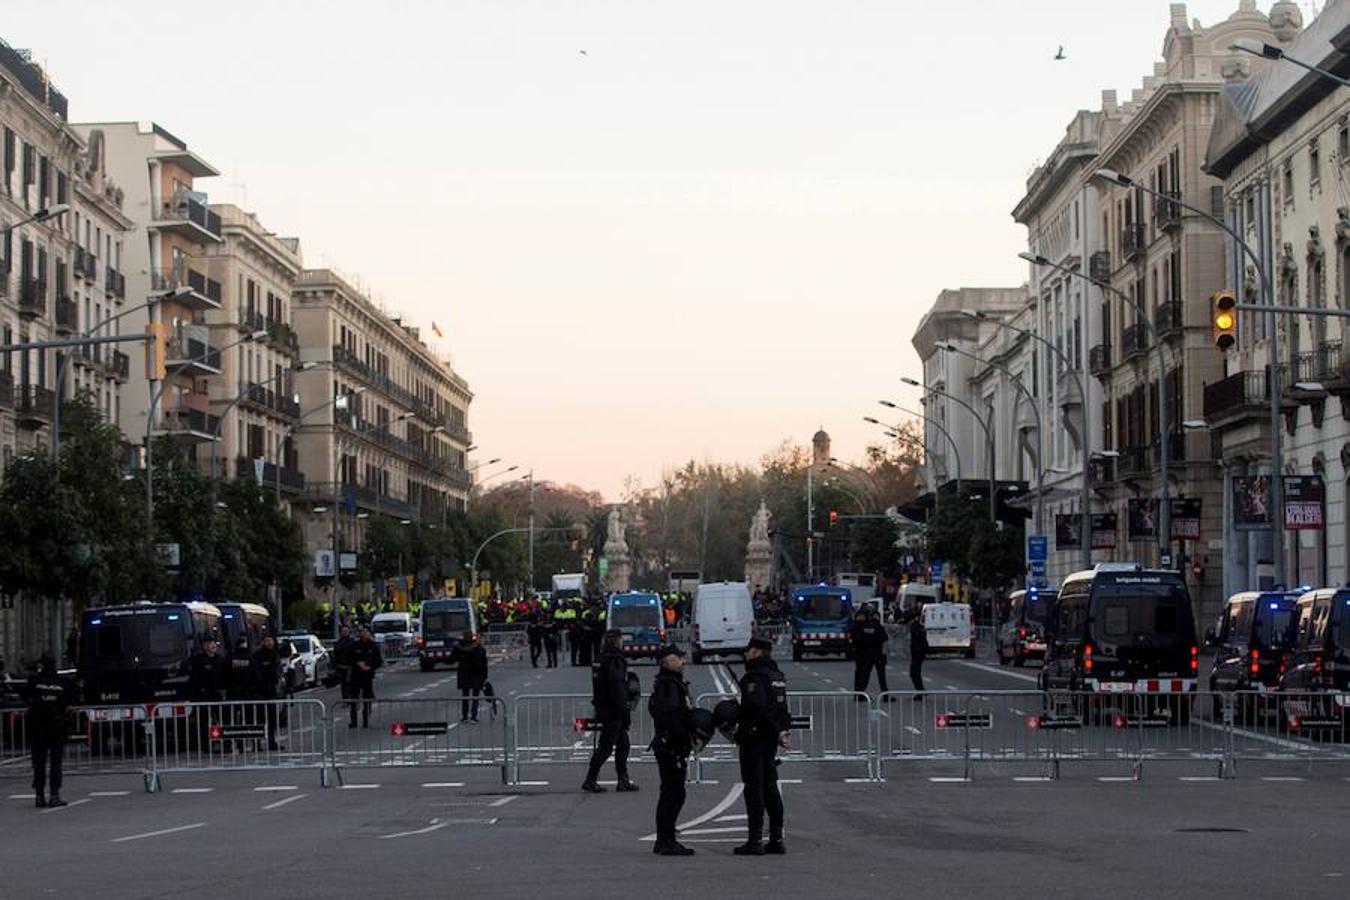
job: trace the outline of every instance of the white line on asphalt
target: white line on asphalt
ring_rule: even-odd
[[[547,786],[551,783],[548,781],[522,781],[517,783],[522,786]]]
[[[193,787],[191,788],[176,788],[171,790],[171,793],[176,794],[202,794],[214,792],[214,788],[208,787]]]
[[[192,824],[154,831],[115,838],[109,841],[115,843],[126,842],[171,834],[200,828],[206,826],[207,822],[200,822]]]
[[[962,690],[959,686],[952,684],[948,683],[944,685],[944,689],[951,691],[958,691]]]
[[[117,790],[113,791],[91,791],[89,794],[90,797],[122,797],[130,795],[130,791],[124,790]]]
[[[1220,778],[1216,776],[1180,776],[1179,781],[1187,783],[1201,783],[1216,782],[1220,781]]]
[[[873,781],[871,778],[859,777],[850,777],[843,779],[843,782],[849,784],[869,784]]]
[[[1099,776],[1096,781],[1107,783],[1124,783],[1133,782],[1138,780],[1131,776]]]
[[[691,838],[684,841],[685,843],[696,844],[738,844],[743,843],[742,837],[734,837],[732,838]]]
[[[379,835],[379,839],[392,839],[418,835],[430,833],[441,829],[447,827],[449,823],[433,819],[430,825],[421,829],[406,831],[383,835]]]
[[[1045,776],[1015,776],[1012,781],[1019,783],[1041,783],[1053,781],[1055,779]]]
[[[48,813],[57,812],[63,809],[68,809],[87,803],[92,802],[92,798],[84,798],[72,801],[60,807],[52,807],[42,810],[43,814]]]
[[[737,781],[723,799],[709,811],[702,815],[677,826],[678,831],[695,827],[712,820],[721,815],[739,799],[744,789],[744,784]]]
[[[1033,683],[1038,683],[1037,676],[1007,670],[985,664],[963,660],[955,660],[958,664],[1002,675],[1006,677],[1025,681]]]
[[[970,783],[971,779],[963,777],[948,777],[934,776],[927,779],[932,783]]]
[[[778,782],[780,785],[785,784],[802,784],[804,780],[800,779],[779,779]]]
[[[1301,782],[1305,780],[1303,777],[1297,776],[1263,776],[1261,780],[1267,782]]]
[[[1232,727],[1233,735],[1267,743],[1287,749],[1298,750],[1304,750],[1308,749],[1307,745],[1294,741],[1254,732],[1242,728]],[[1193,719],[1191,724],[1222,733],[1226,731],[1226,727],[1209,722]]]
[[[743,832],[747,829],[745,825],[736,826],[703,828],[684,830],[680,832],[682,837],[685,835],[699,835],[722,834]]]
[[[267,785],[263,786],[258,786],[253,789],[256,792],[285,792],[298,790],[298,787],[294,785]]]
[[[303,799],[309,795],[306,794],[295,794],[266,805],[260,808],[265,811],[279,808],[293,802]]]
[[[8,799],[15,800],[31,800],[36,798],[36,795],[32,793],[26,794],[14,794],[8,795]]]
[[[464,787],[466,783],[460,782],[430,782],[421,784],[421,788],[453,788]]]
[[[511,795],[509,796],[503,797],[490,803],[489,806],[494,807],[501,807],[519,798],[518,795]]]
[[[743,813],[741,814],[731,814],[718,817],[715,821],[719,822],[744,821],[748,819],[748,815]]]
[[[380,788],[380,784],[376,783],[354,783],[339,785],[339,790],[353,790],[376,789]]]

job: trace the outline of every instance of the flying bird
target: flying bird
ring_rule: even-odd
[[[1064,60],[1067,58],[1064,52],[1064,48],[1061,44],[1058,48],[1057,55],[1053,58],[1056,60]]]
[[[583,56],[588,56],[588,51],[584,49],[583,49],[579,51],[579,54]]]

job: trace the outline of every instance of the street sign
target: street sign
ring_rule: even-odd
[[[358,567],[358,558],[356,553],[348,552],[342,552],[339,556],[339,568],[343,571],[355,571]]]
[[[790,729],[795,730],[803,730],[808,731],[812,730],[813,719],[811,715],[794,715],[791,719]]]
[[[1027,549],[1027,557],[1029,561],[1034,562],[1038,561],[1043,562],[1048,559],[1048,537],[1041,535],[1033,535],[1028,538]]]
[[[316,577],[333,577],[335,573],[335,563],[333,550],[316,550],[314,557],[314,572]]]
[[[445,735],[449,731],[448,723],[443,721],[439,722],[394,722],[391,727],[391,735],[398,737]]]
[[[944,570],[944,565],[942,560],[933,560],[931,563],[931,578],[935,581],[939,581],[943,578]]]
[[[957,713],[937,713],[935,724],[938,729],[964,728],[983,729],[993,729],[993,713]]]
[[[179,543],[161,543],[156,545],[157,550],[161,563],[168,569],[175,570],[179,568],[181,564],[181,549]]]

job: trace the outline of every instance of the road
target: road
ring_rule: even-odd
[[[570,727],[575,700],[520,698],[588,692],[590,671],[567,666],[557,669],[534,669],[521,660],[497,662],[490,676],[499,697],[535,707],[540,728],[526,724],[517,739],[528,752],[518,786],[506,787],[491,755],[505,729],[483,709],[478,724],[459,724],[453,673],[392,664],[376,683],[380,698],[370,729],[335,729],[342,785],[323,788],[316,771],[297,770],[165,774],[160,794],[145,794],[135,777],[98,775],[68,778],[65,809],[34,811],[23,778],[0,779],[0,897],[236,897],[250,893],[270,897],[589,897],[618,890],[701,898],[736,891],[776,897],[889,897],[916,891],[929,898],[1076,896],[1178,898],[1219,891],[1226,897],[1286,896],[1305,890],[1340,896],[1350,876],[1344,845],[1350,767],[1275,765],[1221,782],[1204,757],[1146,764],[1142,780],[1133,780],[1129,760],[1065,766],[1058,781],[1045,781],[1035,765],[1001,762],[992,750],[1026,738],[1031,695],[994,694],[1034,689],[1034,670],[1002,670],[975,660],[932,660],[925,670],[929,688],[1001,698],[983,744],[992,753],[965,782],[959,758],[942,761],[934,702],[885,704],[883,727],[891,737],[885,783],[864,783],[865,764],[850,759],[849,731],[868,706],[851,702],[852,666],[832,659],[781,663],[793,691],[808,692],[812,729],[795,736],[799,748],[832,741],[838,762],[788,762],[782,769],[790,854],[784,858],[738,859],[729,852],[746,834],[736,769],[712,752],[701,783],[691,785],[682,820],[683,837],[699,854],[689,861],[652,856],[655,767],[635,763],[639,794],[592,796],[578,792],[588,740]],[[695,665],[686,669],[695,693],[723,693],[741,666]],[[394,735],[395,724],[444,722],[445,735]],[[907,688],[903,666],[892,664],[892,689]],[[646,687],[654,668],[645,663],[637,669]]]

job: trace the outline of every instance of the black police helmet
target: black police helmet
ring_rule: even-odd
[[[736,728],[740,718],[740,702],[731,698],[718,703],[713,711],[713,715],[716,727],[728,740],[733,740]]]
[[[717,723],[713,712],[702,708],[691,709],[689,720],[689,729],[692,736],[692,742],[694,753],[702,750],[712,738],[716,730]]]

